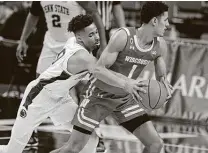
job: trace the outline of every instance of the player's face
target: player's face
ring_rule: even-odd
[[[83,30],[82,30],[80,34],[82,41],[86,48],[87,49],[90,51],[92,51],[99,48],[100,44],[100,40],[99,36],[98,31],[94,23],[90,25]]]
[[[160,37],[164,36],[164,33],[168,26],[169,26],[168,17],[168,12],[164,12],[159,18],[158,16],[158,23],[155,27],[156,33],[156,35]]]

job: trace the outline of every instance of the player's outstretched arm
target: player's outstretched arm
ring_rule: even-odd
[[[167,71],[166,68],[166,64],[164,59],[166,59],[167,51],[167,45],[164,39],[161,38],[160,41],[160,47],[161,55],[160,53],[159,57],[156,58],[154,62],[155,67],[155,71],[156,79],[159,81],[163,82],[165,85],[168,91],[169,96],[167,97],[169,98],[171,97],[172,91],[172,87],[168,81],[166,75]]]
[[[80,73],[84,71],[89,71],[93,68],[97,61],[97,59],[91,54],[87,51],[85,50],[80,50],[76,52],[73,56],[68,59],[67,65],[67,69],[70,73],[75,74]]]
[[[101,17],[97,9],[96,5],[94,1],[77,1],[77,3],[85,9],[87,13],[92,15],[93,19],[94,22],[98,30],[101,42],[100,46],[101,48],[102,51],[106,46],[107,44],[105,32],[105,28],[102,21]]]
[[[41,7],[38,2],[33,2],[31,7],[30,12],[35,12],[34,14],[30,13],[28,14],[23,30],[19,43],[18,48],[17,46],[16,56],[19,62],[21,62],[23,59],[23,57],[26,57],[28,47],[26,43],[26,41],[29,36],[32,32],[33,30],[36,26],[39,19],[39,16],[38,15],[34,15],[36,12],[40,10],[41,9],[36,7]]]
[[[127,77],[125,75],[121,80],[121,77],[117,77],[113,72],[105,68],[113,64],[115,61],[119,52],[123,49],[126,43],[127,35],[125,39],[126,32],[124,30],[120,30],[117,35],[122,39],[118,40],[116,40],[117,36],[115,36],[116,38],[111,38],[114,40],[109,43],[109,44],[102,54],[102,56],[101,56],[98,64],[96,64],[97,60],[97,59],[90,54],[90,53],[85,50],[80,50],[76,52],[73,56],[68,59],[67,66],[68,71],[73,74],[76,74],[83,71],[88,71],[95,75],[95,76],[98,75],[98,79],[100,79],[103,81],[107,82],[108,84],[112,84],[117,87],[121,87],[120,83],[118,80],[120,79],[121,83],[125,77],[127,80]],[[121,44],[120,49],[117,47]],[[106,74],[105,75],[105,70],[108,73]],[[124,39],[124,43],[122,42]],[[114,43],[116,42],[117,44]],[[117,85],[114,84],[119,84]]]

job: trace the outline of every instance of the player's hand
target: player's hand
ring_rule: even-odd
[[[137,80],[136,80],[131,79],[126,82],[125,90],[130,94],[131,94],[136,101],[141,101],[142,99],[140,95],[139,96],[139,92],[146,93],[146,92],[147,91],[142,88],[148,86],[147,84]]]
[[[17,48],[16,55],[18,62],[22,62],[22,61],[27,55],[28,46],[25,41],[20,41],[18,47]]]

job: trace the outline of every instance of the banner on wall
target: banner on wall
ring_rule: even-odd
[[[152,112],[153,115],[165,116],[170,117],[187,119],[207,122],[208,118],[208,45],[190,43],[186,42],[179,42],[167,41],[168,47],[168,56],[166,60],[167,67],[168,73],[168,78],[173,86],[174,92],[170,102],[165,105],[164,108]],[[140,76],[144,79],[154,79],[154,68],[153,63],[146,68]]]

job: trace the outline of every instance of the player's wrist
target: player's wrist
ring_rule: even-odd
[[[19,43],[22,43],[20,44],[26,43],[26,39],[25,38],[21,38],[19,41]]]
[[[128,93],[129,93],[129,92],[128,88],[129,90],[128,85],[128,80],[124,80],[123,83],[123,88],[122,89]]]

